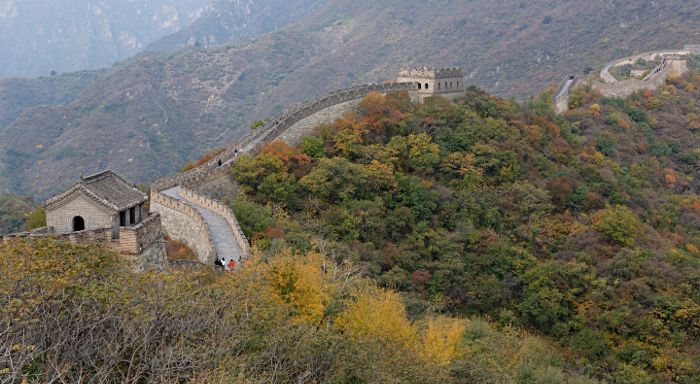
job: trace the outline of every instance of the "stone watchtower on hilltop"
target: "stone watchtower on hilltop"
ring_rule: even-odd
[[[439,95],[451,100],[464,94],[464,86],[463,73],[462,69],[458,67],[452,68],[442,68],[438,69],[423,67],[424,68],[401,69],[398,75],[398,83],[411,82],[417,84],[421,103],[425,97]]]

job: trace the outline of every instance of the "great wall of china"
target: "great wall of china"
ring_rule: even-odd
[[[410,72],[401,72],[398,83],[361,85],[330,92],[294,105],[275,116],[205,164],[186,172],[156,181],[151,187],[151,210],[160,213],[164,231],[174,238],[188,245],[196,254],[200,262],[211,265],[217,258],[245,259],[250,253],[250,245],[230,207],[204,196],[200,191],[208,185],[229,176],[235,158],[242,154],[256,155],[264,146],[276,140],[283,140],[289,145],[299,145],[304,136],[312,135],[316,126],[326,123],[331,123],[344,114],[356,110],[361,100],[368,94],[407,90],[414,101],[420,101],[430,94],[439,94],[451,98],[463,92],[463,84],[456,80],[462,78],[460,68],[441,69],[452,81],[444,82],[432,80],[427,83],[421,76],[409,78]],[[648,52],[610,62],[602,69],[600,76],[603,82],[592,82],[593,88],[609,97],[625,97],[640,89],[658,89],[672,73],[680,75],[686,71],[685,56],[691,53],[700,53],[700,46],[686,44],[685,49]],[[658,54],[665,59],[643,80],[635,79],[619,82],[609,73],[609,68],[634,62],[639,58],[653,61]],[[567,76],[559,85],[552,97],[553,106],[556,113],[562,113],[569,109],[569,99],[571,91],[580,81],[579,76]],[[457,89],[449,90],[454,82]]]
[[[681,75],[687,72],[686,60],[689,54],[700,54],[700,45],[685,45],[683,49],[673,50],[662,50],[647,52],[615,60],[608,63],[603,67],[600,73],[600,81],[591,82],[593,88],[605,96],[624,98],[639,90],[657,90],[668,78],[672,74]],[[643,79],[634,79],[619,81],[608,71],[613,67],[632,64],[641,58],[647,61],[654,61],[658,55],[662,58],[661,64],[651,70],[649,74]],[[561,82],[552,96],[553,105],[556,113],[561,114],[569,109],[570,90],[581,80],[576,76],[569,76]]]
[[[252,131],[232,146],[206,163],[189,171],[156,181],[151,187],[151,210],[160,214],[164,231],[171,237],[188,245],[196,254],[200,262],[211,265],[217,258],[246,258],[250,253],[250,245],[230,207],[215,201],[197,192],[209,184],[229,175],[235,158],[242,154],[256,155],[264,146],[276,140],[283,140],[290,145],[298,145],[304,136],[313,134],[315,126],[325,123],[331,123],[344,114],[356,110],[363,98],[371,93],[383,93],[406,90],[415,102],[421,98],[417,83],[408,82],[353,86],[349,88],[333,91],[294,105],[275,116],[258,128]],[[235,239],[235,243],[224,245],[230,239]],[[217,223],[212,222],[218,217],[223,218]]]

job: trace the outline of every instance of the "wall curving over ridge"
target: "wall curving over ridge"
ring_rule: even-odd
[[[242,153],[255,155],[266,145],[278,139],[285,140],[291,145],[299,144],[303,137],[312,134],[315,126],[324,123],[330,123],[344,114],[355,110],[363,98],[371,93],[383,93],[406,90],[410,92],[412,99],[418,99],[417,86],[412,83],[386,83],[356,86],[327,93],[295,105],[280,113],[257,129],[251,132],[232,146],[208,162],[187,172],[159,180],[152,185],[152,198],[151,209],[162,214],[164,230],[172,237],[189,245],[195,252],[202,262],[212,264],[216,259],[216,245],[212,239],[206,222],[193,208],[184,203],[168,197],[159,192],[176,186],[180,187],[180,196],[189,202],[207,208],[220,215],[228,222],[245,257],[250,254],[250,246],[238,222],[230,208],[199,194],[194,190],[204,185],[229,175],[234,159]]]

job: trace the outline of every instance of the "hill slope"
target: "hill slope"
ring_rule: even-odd
[[[205,9],[201,16],[188,27],[172,34],[163,37],[147,46],[148,51],[172,51],[188,45],[198,44],[205,47],[220,45],[241,37],[259,35],[280,29],[290,23],[307,16],[329,0],[298,0],[294,1],[276,0],[246,1],[214,0]]]
[[[448,310],[464,317],[476,315],[498,320],[501,325],[517,324],[545,335],[560,346],[562,359],[574,356],[592,376],[610,383],[693,383],[700,380],[700,367],[695,362],[700,354],[700,141],[700,75],[696,71],[670,80],[656,92],[638,92],[625,99],[601,97],[587,84],[574,90],[572,99],[579,107],[558,117],[552,112],[550,90],[520,106],[515,100],[498,99],[472,87],[453,104],[441,98],[427,98],[423,104],[413,104],[408,94],[370,95],[361,102],[359,113],[323,126],[300,146],[289,147],[281,141],[269,143],[255,158],[245,154],[237,158],[231,172],[244,193],[231,206],[252,246],[274,255],[284,249],[295,255],[317,248],[362,268],[381,285],[405,292],[410,307],[418,312],[437,303],[447,303]]]
[[[45,196],[65,186],[81,172],[90,172],[108,165],[136,181],[147,182],[179,168],[189,158],[197,158],[214,146],[226,146],[246,132],[252,120],[267,117],[297,102],[327,91],[358,83],[377,82],[394,78],[399,67],[413,65],[462,66],[469,75],[466,81],[499,95],[524,98],[553,86],[566,74],[597,66],[609,60],[637,51],[681,46],[699,37],[691,21],[700,18],[700,6],[677,0],[650,3],[594,0],[583,4],[572,1],[483,1],[453,2],[442,0],[407,4],[397,0],[368,1],[331,0],[316,12],[275,33],[252,39],[245,39],[210,48],[191,47],[170,54],[143,53],[112,68],[110,73],[86,88],[72,104],[62,108],[36,107],[14,121],[0,137],[0,159],[5,164],[4,183],[17,193]],[[64,127],[43,128],[57,115]]]

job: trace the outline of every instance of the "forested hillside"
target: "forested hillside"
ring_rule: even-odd
[[[272,34],[236,40],[224,45],[208,48],[191,46],[171,53],[144,53],[116,65],[80,93],[71,104],[60,107],[39,107],[23,93],[10,94],[0,109],[0,116],[14,116],[22,110],[25,114],[13,120],[0,138],[0,159],[4,168],[0,185],[14,193],[29,194],[41,199],[67,186],[80,172],[89,173],[107,165],[135,181],[148,183],[181,167],[188,158],[198,158],[213,147],[226,147],[242,136],[253,121],[272,116],[290,105],[328,91],[356,84],[394,79],[400,66],[463,66],[468,82],[503,97],[514,95],[523,100],[550,87],[568,73],[586,73],[607,61],[636,51],[680,47],[697,39],[698,33],[692,21],[700,18],[700,5],[677,0],[653,2],[593,1],[583,3],[570,1],[484,1],[452,2],[444,0],[410,3],[394,0],[348,2],[332,0],[310,15]]]
[[[31,198],[25,197],[13,196],[5,193],[0,199],[0,235],[27,230],[27,218],[36,211],[37,206]]]
[[[252,244],[274,256],[288,248],[302,254],[319,247],[338,261],[353,262],[380,285],[404,292],[408,314],[420,315],[429,308],[459,316],[484,316],[501,326],[519,326],[541,334],[562,348],[562,356],[584,364],[587,371],[600,379],[621,383],[692,382],[700,380],[698,340],[700,333],[700,183],[700,75],[694,71],[683,77],[670,79],[658,92],[638,92],[625,100],[602,97],[585,84],[573,92],[572,104],[577,108],[559,117],[551,112],[550,90],[524,104],[493,97],[474,87],[454,104],[438,97],[427,99],[423,105],[411,103],[407,94],[369,95],[360,106],[361,113],[317,128],[317,137],[305,138],[301,147],[290,147],[279,141],[266,146],[257,157],[238,157],[232,174],[246,193],[231,206]]]

